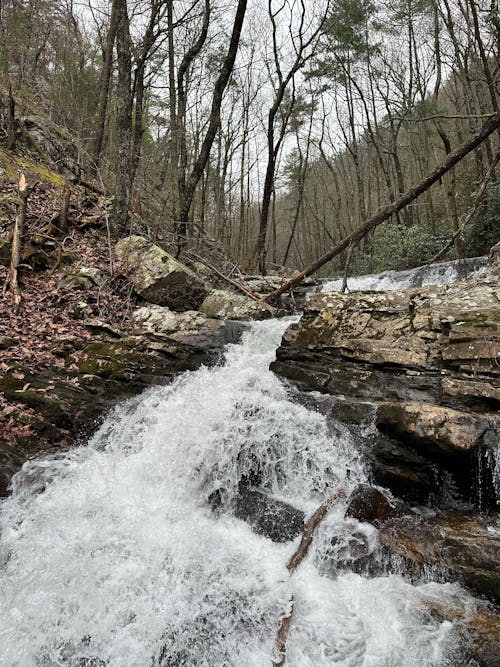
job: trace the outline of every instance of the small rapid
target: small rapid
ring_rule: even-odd
[[[461,280],[479,278],[485,273],[488,257],[476,257],[466,259],[435,263],[401,271],[386,271],[381,273],[350,277],[347,281],[347,288],[351,291],[361,291],[372,290],[376,291],[405,289],[415,287],[448,284]],[[342,288],[343,279],[326,280],[321,287],[321,292],[338,291]]]
[[[376,529],[344,517],[345,506],[339,502],[320,525],[308,558],[291,577],[285,565],[299,542],[277,544],[257,534],[229,511],[241,479],[258,466],[262,490],[310,514],[335,488],[349,489],[367,479],[361,450],[345,427],[298,401],[298,393],[267,370],[288,320],[274,320],[250,325],[240,344],[228,344],[222,365],[182,374],[173,384],[153,388],[116,408],[86,445],[48,459],[29,462],[13,479],[13,495],[1,503],[0,521],[0,664],[9,667],[179,667],[261,667],[270,664],[277,628],[293,594],[295,606],[287,653],[288,667],[418,667],[456,665],[452,622],[435,620],[429,610],[433,601],[442,605],[459,603],[472,611],[475,603],[458,585],[424,582],[411,584],[401,575],[363,577],[343,566],[354,532],[363,535],[370,552],[377,549]],[[214,513],[206,500],[215,492],[224,494],[222,510]]]

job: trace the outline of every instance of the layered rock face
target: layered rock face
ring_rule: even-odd
[[[480,450],[494,451],[500,442],[500,286],[498,278],[491,277],[483,280],[399,291],[318,294],[308,299],[300,322],[290,327],[285,334],[272,367],[274,371],[308,389],[314,389],[340,397],[335,409],[335,417],[347,422],[362,421],[368,403],[373,405],[378,432],[372,448],[375,480],[394,488],[395,492],[420,500],[435,486],[428,474],[419,480],[406,473],[422,472],[427,462],[456,472],[460,483],[471,488],[474,482],[473,465]],[[405,464],[408,455],[415,460]]]

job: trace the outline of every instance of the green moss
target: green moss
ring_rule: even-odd
[[[54,134],[55,134],[61,138],[66,141],[67,141],[71,140],[67,132],[65,131],[60,127],[54,124],[51,128]]]
[[[6,178],[10,180],[17,180],[20,171],[27,172],[27,177],[33,180],[40,180],[56,187],[64,187],[65,183],[65,178],[46,165],[38,163],[24,156],[19,156],[4,150],[0,149],[0,168]]]
[[[21,168],[24,168],[35,177],[57,187],[64,187],[65,183],[65,178],[59,174],[55,172],[45,165],[39,164],[25,158],[16,158]]]

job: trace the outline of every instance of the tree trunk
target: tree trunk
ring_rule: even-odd
[[[179,213],[179,223],[177,229],[177,257],[181,254],[187,243],[187,233],[189,214],[198,182],[202,176],[209,157],[211,148],[220,123],[221,106],[224,93],[233,69],[238,49],[241,32],[247,5],[247,0],[238,0],[229,47],[218,77],[215,83],[210,115],[209,124],[198,155],[185,186],[185,190]]]
[[[129,20],[127,8],[127,0],[115,0],[118,4],[117,11],[117,25],[116,32],[118,72],[117,87],[117,141],[116,164],[116,181],[115,196],[112,217],[112,231],[117,236],[125,234],[128,228],[128,214],[130,198],[130,152],[132,128],[131,62],[131,45]]]
[[[423,180],[396,200],[379,211],[351,234],[339,242],[336,246],[278,289],[263,298],[262,301],[266,302],[279,296],[297,285],[351,245],[356,243],[394,214],[402,209],[427,190],[446,173],[483,142],[500,126],[500,111],[496,113],[486,120],[482,127],[468,140],[447,155],[445,160],[439,165]]]
[[[116,35],[117,25],[117,8],[119,0],[112,0],[110,20],[106,41],[103,65],[99,86],[99,96],[97,118],[95,134],[91,151],[91,157],[96,169],[99,165],[103,142],[110,83],[112,68],[113,52]]]
[[[7,146],[9,150],[14,150],[16,143],[15,109],[16,105],[12,90],[12,85],[9,80],[8,91],[8,103],[7,126],[7,131],[8,135],[7,142]]]
[[[14,296],[14,308],[16,315],[19,312],[22,296],[19,285],[18,278],[18,269],[22,253],[22,249],[28,199],[30,191],[23,172],[19,179],[18,191],[20,200],[14,224],[12,239],[11,260],[9,269],[3,291],[6,291],[7,286],[11,286],[10,287]]]

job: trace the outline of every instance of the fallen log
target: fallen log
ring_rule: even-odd
[[[393,202],[378,211],[356,230],[338,243],[329,251],[278,289],[263,297],[260,301],[267,302],[277,298],[300,283],[307,277],[315,273],[318,269],[338,255],[351,245],[357,243],[369,233],[390,217],[404,208],[415,199],[427,190],[446,173],[477,147],[500,126],[500,112],[496,112],[487,119],[480,129],[453,151],[448,154],[443,162],[438,165],[428,176]]]
[[[312,542],[314,531],[336,501],[345,496],[345,491],[340,489],[324,500],[307,521],[305,522],[303,534],[299,545],[297,549],[291,557],[287,565],[288,571],[292,574],[297,568],[308,554],[309,548]],[[282,617],[276,638],[273,653],[273,666],[280,667],[284,664],[286,656],[286,645],[287,639],[291,625],[294,607],[294,600],[292,595],[290,602],[290,609],[289,613]]]

